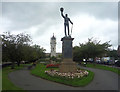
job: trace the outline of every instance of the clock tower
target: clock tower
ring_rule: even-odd
[[[52,35],[50,43],[51,47],[51,58],[52,56],[56,57],[56,39],[53,33],[53,37]]]

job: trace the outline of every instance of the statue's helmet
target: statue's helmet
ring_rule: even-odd
[[[63,13],[64,8],[62,7],[61,6],[60,11],[62,11]]]

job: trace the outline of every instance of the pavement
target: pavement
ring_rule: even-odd
[[[93,81],[86,86],[84,87],[75,87],[69,86],[54,82],[43,79],[35,76],[31,75],[29,70],[26,69],[28,68],[21,69],[23,70],[19,70],[9,73],[9,75],[8,76],[11,81],[17,86],[25,90],[118,90],[118,78],[120,78],[120,76],[117,75],[117,74],[110,71],[103,70],[90,68],[79,66],[82,68],[87,69],[94,72],[95,74]]]

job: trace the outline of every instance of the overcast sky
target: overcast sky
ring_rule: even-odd
[[[4,32],[9,31],[14,34],[22,33],[26,33],[30,35],[31,35],[33,43],[37,44],[46,49],[46,52],[50,52],[50,39],[54,33],[55,36],[57,40],[56,51],[61,53],[62,49],[62,45],[61,38],[64,37],[64,21],[60,14],[60,7],[64,7],[64,14],[68,13],[68,16],[74,24],[73,25],[72,37],[74,38],[73,42],[73,46],[79,45],[79,43],[83,43],[87,42],[89,38],[93,37],[94,39],[101,40],[101,43],[108,41],[112,41],[110,43],[113,45],[112,48],[116,49],[118,45],[118,3],[116,2],[99,2],[101,3],[93,2],[45,2],[3,2],[2,5],[2,17],[0,17],[2,20],[2,25],[0,28],[0,34]]]

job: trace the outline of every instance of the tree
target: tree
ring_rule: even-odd
[[[119,44],[117,51],[118,56],[120,59],[120,46]]]
[[[88,37],[88,43],[87,41],[84,45],[83,43],[81,44],[80,42],[79,46],[73,48],[73,58],[75,61],[77,56],[77,60],[80,60],[85,58],[87,60],[89,58],[93,58],[94,61],[95,59],[95,57],[101,57],[109,50],[108,47],[112,46],[108,43],[111,41],[106,42],[102,44],[100,44],[100,41],[94,40],[91,39],[93,38],[89,39]]]
[[[79,62],[80,60],[81,62],[83,58],[82,54],[83,55],[81,51],[81,48],[79,46],[75,46],[73,49],[73,60]]]
[[[20,62],[23,61],[31,61],[29,62],[33,61],[37,60],[37,59],[45,57],[45,49],[39,46],[40,45],[35,45],[31,46],[30,44],[32,40],[31,41],[31,37],[27,34],[19,33],[21,34],[15,35],[9,33],[11,32],[5,32],[5,33],[1,35],[2,41],[2,48],[3,58],[3,62],[9,61],[12,62],[12,67],[10,68],[14,68],[14,63],[17,62],[17,65],[20,66]]]
[[[114,57],[115,59],[119,59],[118,58],[117,50],[112,49],[114,50],[110,50],[107,52],[107,56],[110,57]]]
[[[32,46],[32,56],[33,60],[37,60],[41,58],[44,58],[45,56],[45,52],[46,50],[38,45],[37,46],[36,44]]]
[[[19,67],[20,64],[20,62],[23,58],[23,55],[21,50],[23,45],[24,45],[28,44],[31,40],[29,35],[27,34],[23,34],[23,33],[16,35],[14,35],[9,32],[5,32],[5,33],[1,35],[2,41],[2,45],[3,59],[3,63],[4,61],[8,61],[12,62],[12,67],[10,68],[14,68],[14,63],[17,62]]]

